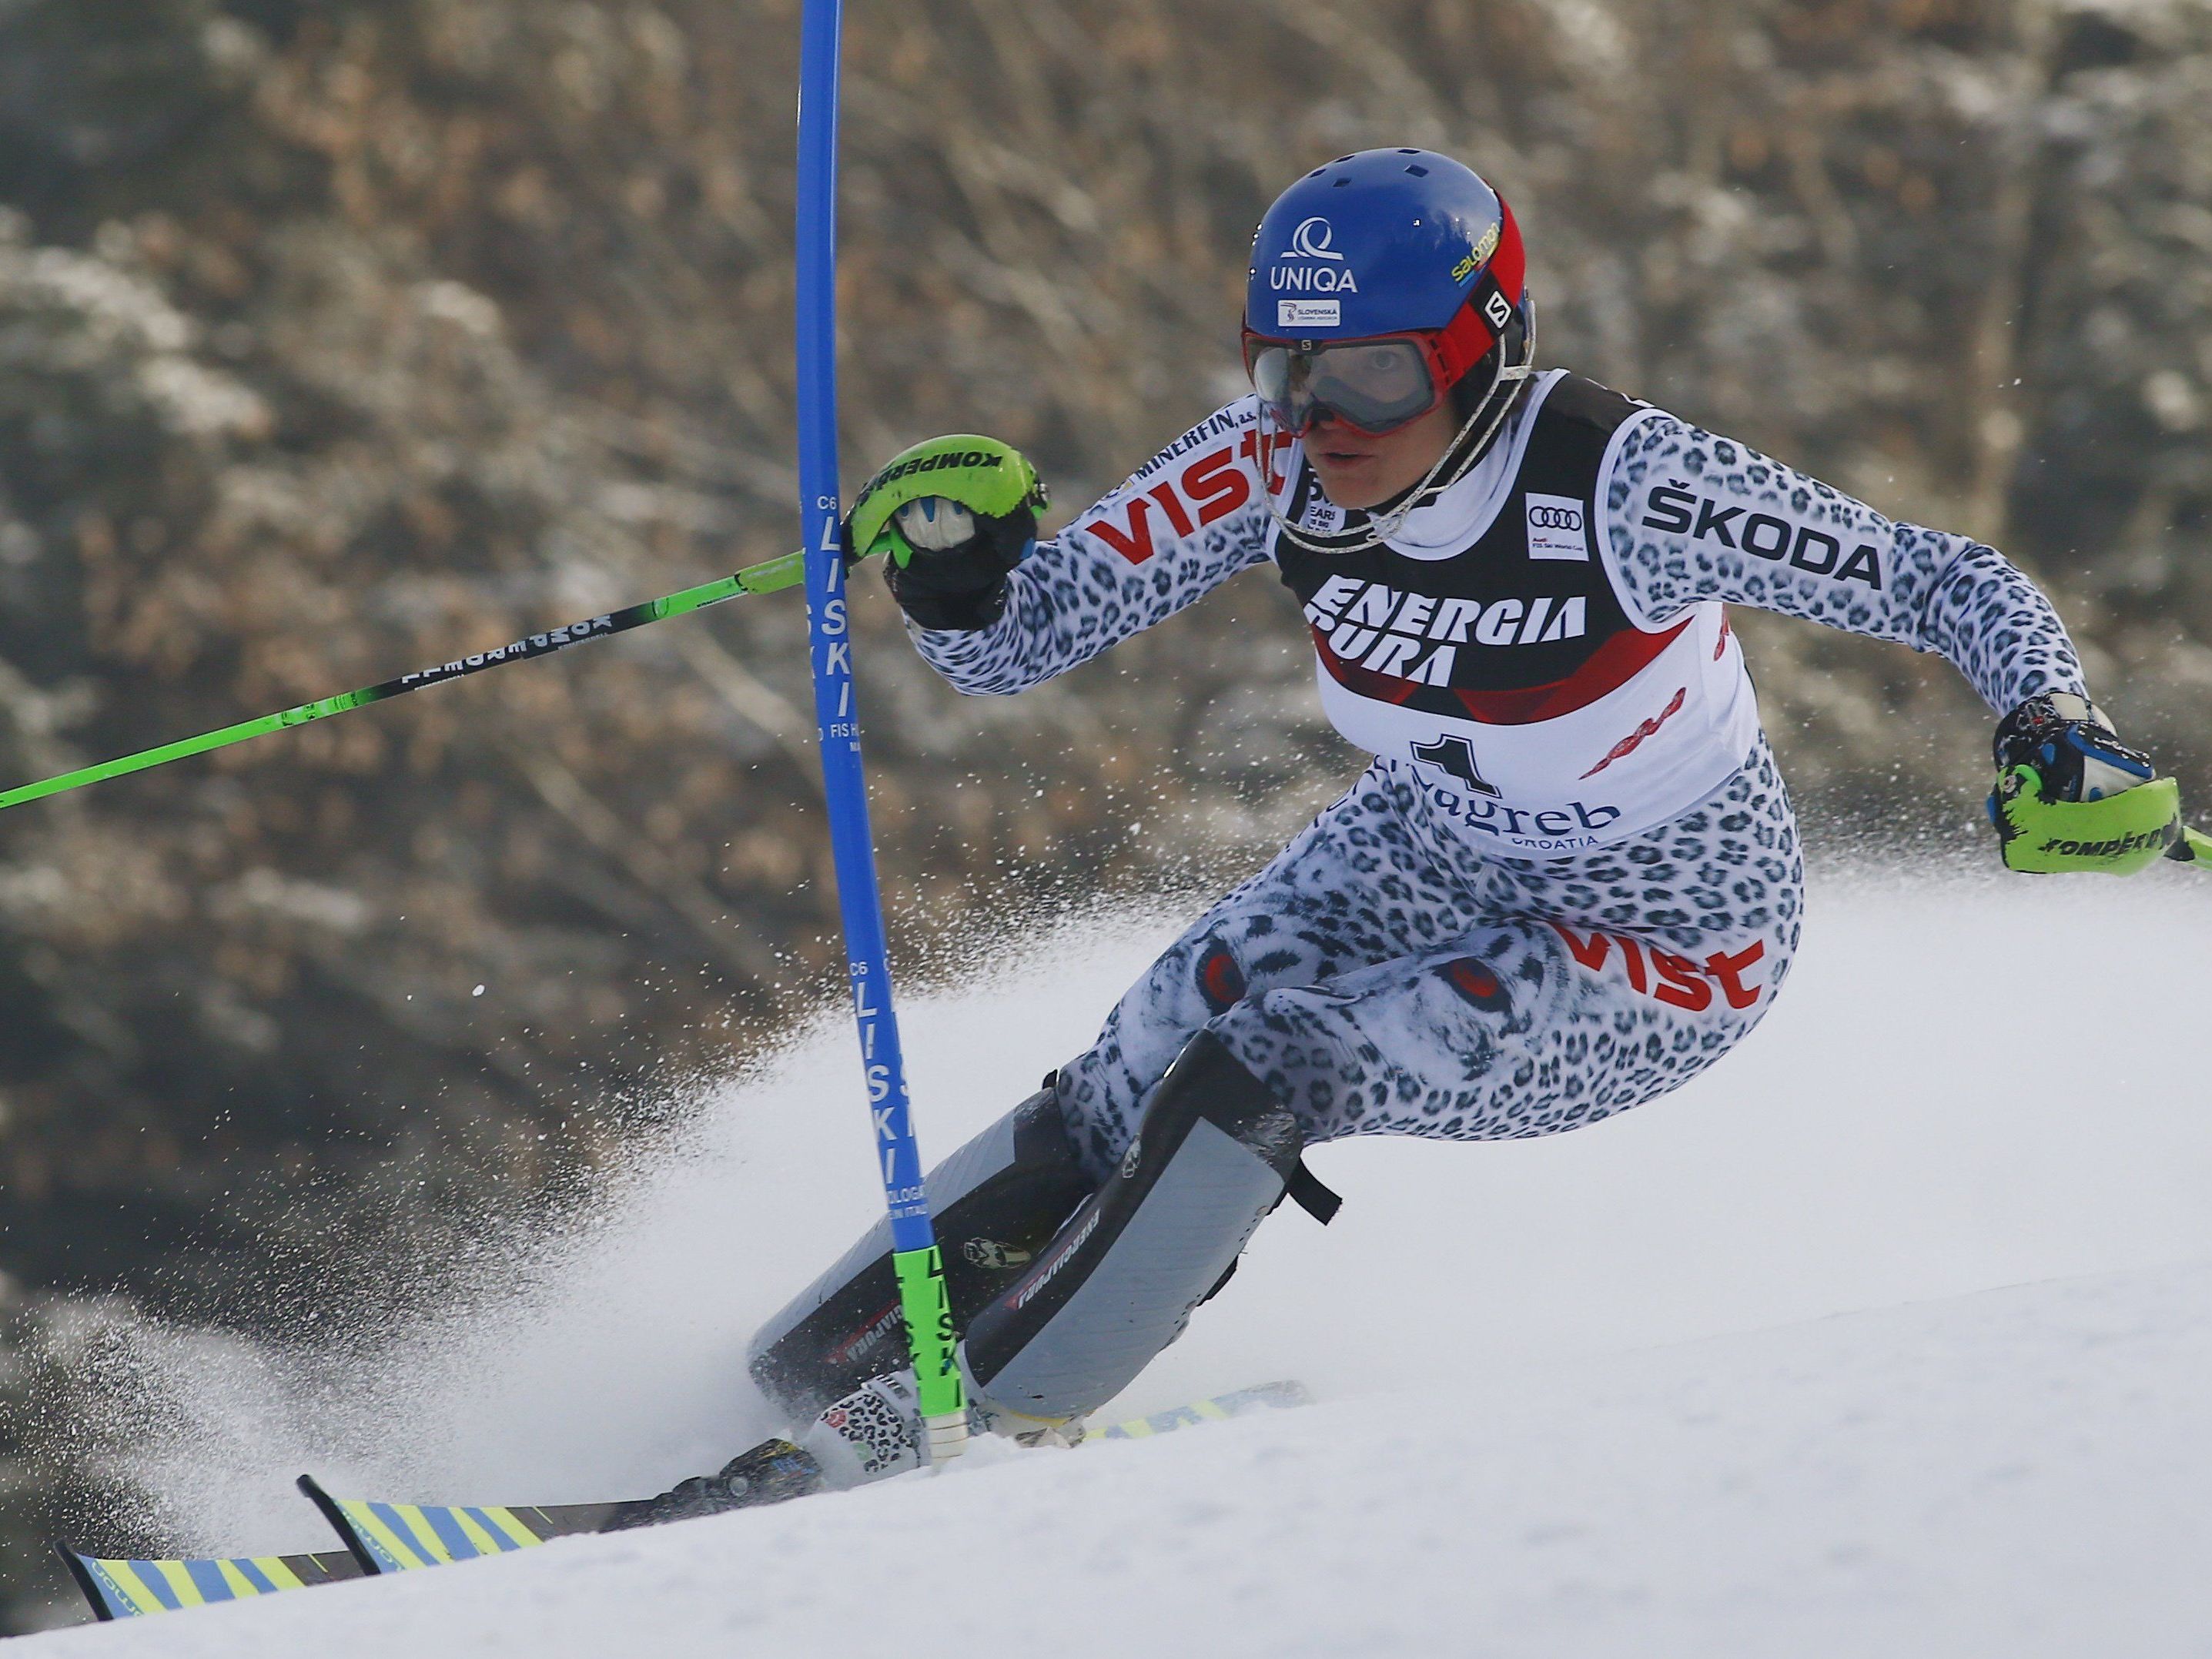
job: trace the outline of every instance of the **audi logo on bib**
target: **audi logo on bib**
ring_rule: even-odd
[[[1585,536],[1586,512],[1583,502],[1573,498],[1528,491],[1525,511],[1528,552],[1531,560],[1588,562],[1590,554]]]

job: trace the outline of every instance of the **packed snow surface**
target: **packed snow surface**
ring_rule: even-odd
[[[1326,1232],[1287,1208],[1261,1230],[1236,1282],[1121,1403],[1121,1415],[1274,1376],[1304,1377],[1322,1403],[1158,1439],[1054,1452],[988,1445],[948,1470],[787,1506],[264,1601],[26,1639],[22,1654],[386,1657],[393,1654],[836,1656],[1573,1656],[2212,1654],[2212,1121],[2200,978],[2212,957],[2211,882],[2179,869],[2128,883],[1820,884],[1801,961],[1776,1012],[1736,1055],[1675,1096],[1592,1128],[1539,1142],[1474,1146],[1382,1141],[1322,1148],[1312,1161],[1348,1203]],[[337,1395],[313,1358],[143,1331],[127,1386],[163,1431],[131,1464],[180,1545],[325,1548],[328,1537],[287,1483],[310,1467],[341,1490],[409,1499],[548,1501],[643,1492],[714,1463],[769,1426],[736,1375],[744,1335],[869,1217],[874,1195],[847,1027],[836,1022],[708,1105],[690,1140],[639,1174],[616,1212],[506,1265],[482,1296],[349,1363],[360,1386]],[[911,1006],[906,1019],[925,1149],[943,1152],[1076,1048],[1175,922],[1086,924],[981,983]]]

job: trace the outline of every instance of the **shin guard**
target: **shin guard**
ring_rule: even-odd
[[[1299,1162],[1303,1138],[1292,1114],[1210,1033],[1201,1032],[1187,1045],[1158,1086],[1116,1174],[1068,1220],[1038,1259],[967,1323],[964,1359],[981,1403],[999,1412],[1053,1421],[1079,1416],[1107,1402],[1181,1332],[1191,1312],[1226,1276],[1257,1224],[1279,1201]]]
[[[956,1324],[963,1328],[980,1307],[1021,1273],[1091,1191],[1066,1133],[1052,1079],[1044,1088],[930,1171],[926,1178]],[[871,1379],[907,1364],[905,1329],[891,1261],[888,1220],[878,1222],[847,1254],[761,1329],[751,1343],[747,1363],[756,1382],[795,1421],[803,1423]]]

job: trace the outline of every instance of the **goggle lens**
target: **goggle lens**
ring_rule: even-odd
[[[1402,425],[1434,407],[1438,395],[1428,355],[1416,340],[1401,338],[1332,343],[1309,347],[1255,337],[1247,340],[1247,364],[1254,386],[1271,416],[1294,435],[1304,434],[1325,410],[1370,434],[1380,434]]]

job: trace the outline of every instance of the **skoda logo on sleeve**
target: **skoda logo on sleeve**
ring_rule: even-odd
[[[1577,500],[1529,491],[1526,495],[1526,520],[1528,556],[1531,560],[1589,562],[1589,554],[1585,526],[1587,513],[1584,504]]]

